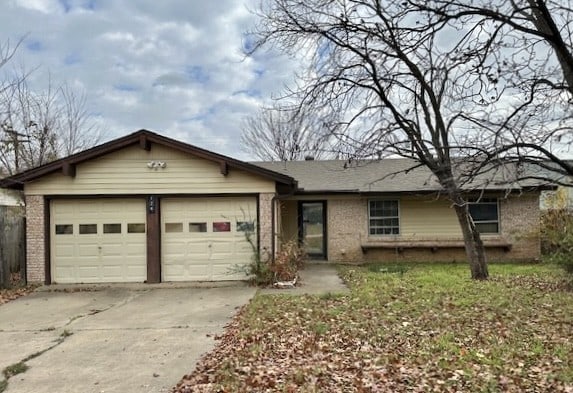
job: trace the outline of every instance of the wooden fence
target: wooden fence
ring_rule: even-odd
[[[25,219],[23,207],[4,206],[0,206],[0,288],[6,288],[10,286],[10,280],[11,274],[19,272],[22,279],[25,280]]]

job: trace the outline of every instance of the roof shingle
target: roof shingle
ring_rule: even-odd
[[[253,162],[255,165],[290,176],[297,180],[300,191],[310,193],[328,192],[351,193],[400,193],[407,192],[412,193],[437,192],[443,190],[436,178],[426,166],[419,166],[418,161],[402,158],[396,159],[385,159],[374,161],[361,161],[346,165],[347,161],[343,160],[324,160],[268,162]],[[527,180],[516,183],[510,171],[506,169],[479,176],[472,183],[465,186],[466,190],[505,190],[510,189],[517,190],[548,186],[547,182],[535,180]]]

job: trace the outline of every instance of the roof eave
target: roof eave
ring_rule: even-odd
[[[23,189],[23,184],[49,174],[61,171],[65,165],[76,165],[89,160],[94,159],[132,145],[139,144],[145,149],[149,142],[172,147],[176,149],[199,157],[211,161],[226,165],[232,168],[238,169],[264,177],[289,186],[296,189],[297,183],[295,179],[289,176],[251,164],[247,163],[182,142],[165,137],[144,129],[142,129],[131,134],[89,149],[57,160],[46,164],[0,180],[0,187],[19,189]]]

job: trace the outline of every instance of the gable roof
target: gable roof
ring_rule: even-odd
[[[157,144],[170,148],[210,161],[218,163],[221,168],[221,172],[226,174],[229,168],[239,169],[249,173],[257,175],[294,188],[297,186],[296,180],[288,175],[235,159],[157,134],[148,130],[142,129],[133,133],[75,154],[59,159],[38,167],[30,169],[15,175],[10,176],[0,180],[0,187],[8,188],[21,189],[25,183],[55,172],[74,173],[76,165],[88,161],[133,145],[138,145],[144,149],[149,150],[152,144]]]
[[[416,160],[402,158],[354,162],[350,166],[346,160],[321,160],[277,162],[252,162],[263,168],[283,173],[296,179],[298,183],[298,193],[393,193],[431,193],[444,191],[436,178],[426,166],[420,166]],[[500,191],[513,190],[544,189],[552,189],[556,187],[544,181],[532,179],[516,182],[512,181],[511,170],[507,168],[503,171],[498,171],[492,176],[491,174],[479,176],[471,183],[463,188],[469,191],[476,190]]]

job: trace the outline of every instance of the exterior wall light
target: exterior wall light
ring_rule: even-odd
[[[166,162],[162,161],[150,161],[147,163],[147,167],[150,169],[157,170],[161,168],[161,169],[165,169],[167,166]]]

